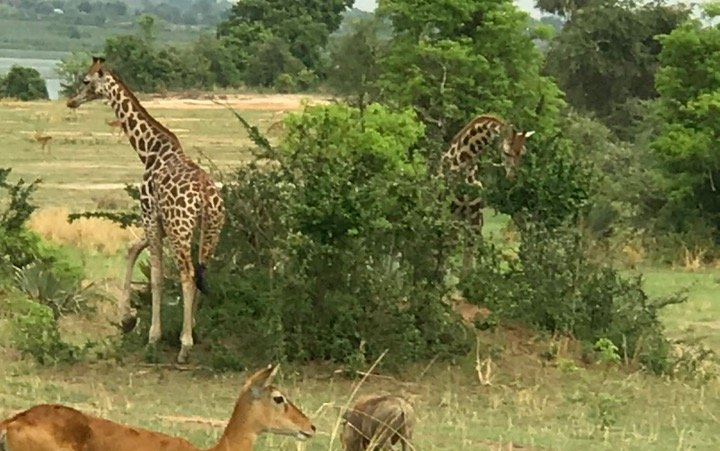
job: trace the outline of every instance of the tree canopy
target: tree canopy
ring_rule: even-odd
[[[551,79],[540,74],[542,55],[533,43],[534,31],[527,28],[529,17],[510,0],[496,0],[484,2],[468,2],[460,0],[429,2],[418,0],[380,0],[378,14],[389,19],[395,32],[383,62],[384,68],[380,83],[385,101],[413,106],[442,142],[447,142],[474,115],[484,113],[498,114],[523,129],[546,129],[552,133],[553,116],[563,104],[560,91]]]
[[[582,112],[594,114],[610,126],[622,126],[627,119],[625,112],[626,104],[633,99],[651,99],[657,96],[653,81],[661,46],[655,36],[668,33],[689,17],[690,8],[680,5],[669,6],[659,2],[640,6],[632,0],[603,0],[580,5],[562,31],[552,43],[547,56],[546,70],[555,77],[571,105]]]
[[[667,217],[666,223],[680,230],[691,230],[700,220],[713,225],[715,241],[720,239],[717,223],[720,218],[720,197],[717,192],[720,181],[720,79],[717,75],[720,71],[720,25],[707,25],[699,20],[691,20],[661,38],[663,48],[659,56],[660,64],[655,85],[659,94],[659,113],[662,125],[653,145],[661,160],[660,168],[665,178],[666,203],[661,213]]]
[[[263,41],[271,36],[282,39],[289,47],[290,53],[309,69],[317,71],[320,66],[320,55],[331,33],[339,27],[342,20],[342,13],[353,4],[354,0],[311,0],[300,2],[289,2],[281,0],[239,0],[231,9],[226,20],[220,23],[217,28],[217,36],[237,51],[237,62],[239,67],[244,67],[248,62],[249,58],[247,49],[259,41]]]

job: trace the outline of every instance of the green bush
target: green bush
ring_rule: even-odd
[[[287,134],[279,149],[268,149],[276,161],[266,164],[255,163],[240,169],[225,185],[223,195],[227,208],[227,221],[215,258],[224,265],[210,264],[208,276],[213,295],[201,298],[196,331],[211,352],[204,354],[209,364],[236,369],[251,361],[282,358],[297,362],[323,360],[355,364],[373,359],[389,348],[384,364],[390,367],[422,359],[466,354],[470,349],[471,335],[442,300],[447,293],[443,269],[452,247],[446,204],[438,201],[442,188],[426,178],[423,160],[409,157],[407,150],[422,133],[422,127],[408,111],[393,113],[378,105],[369,106],[362,117],[358,110],[341,104],[306,108],[303,113],[286,118]],[[180,294],[176,281],[166,283],[168,300]],[[149,291],[140,292],[138,301],[144,306],[149,304]],[[163,331],[178,332],[179,324],[173,320]],[[167,335],[174,346],[178,335]],[[149,308],[141,308],[141,314],[147,317]],[[179,306],[172,306],[179,318]]]
[[[273,83],[273,87],[277,92],[282,93],[291,93],[297,91],[297,85],[292,75],[285,73],[280,73],[275,79]]]
[[[7,180],[12,170],[8,168],[0,168],[0,189],[7,193],[0,198],[0,282],[9,281],[13,273],[13,268],[25,265],[39,258],[41,245],[39,237],[31,232],[27,231],[23,226],[36,207],[30,202],[30,197],[36,188],[38,180],[27,185],[22,179],[15,183],[11,183]]]
[[[22,267],[15,267],[15,286],[32,299],[50,308],[56,321],[61,317],[69,313],[89,313],[88,294],[90,294],[92,285],[83,287],[79,272],[75,273],[71,266],[59,264],[58,259],[52,264],[41,261],[36,261]]]
[[[280,84],[280,88],[294,88],[295,83],[294,79],[305,67],[301,61],[291,54],[289,45],[282,39],[275,37],[270,37],[255,44],[252,49],[252,55],[248,61],[248,65],[245,71],[245,82],[250,86],[258,86],[269,87]],[[283,82],[283,78],[288,79],[292,81],[292,86],[287,85],[287,81]]]
[[[530,221],[552,228],[580,218],[590,208],[591,200],[597,189],[597,175],[593,167],[580,156],[585,149],[575,147],[571,141],[565,138],[542,136],[533,136],[526,143],[527,153],[523,158],[517,179],[512,181],[507,179],[501,171],[489,167],[483,171],[483,182],[486,186],[487,202],[497,211],[510,215],[517,221]]]
[[[63,341],[60,336],[57,323],[50,307],[33,301],[27,300],[19,307],[23,310],[15,315],[12,322],[11,334],[14,347],[24,355],[29,356],[42,365],[47,365],[61,363],[70,363],[78,360],[80,356],[80,349]]]
[[[13,65],[5,76],[0,78],[0,97],[16,98],[23,101],[38,100],[43,100],[49,98],[45,81],[36,69],[17,65]]]
[[[39,236],[25,228],[25,223],[36,207],[29,201],[38,181],[28,184],[21,180],[13,184],[8,181],[11,169],[0,169],[0,188],[8,194],[1,196],[0,211],[0,285],[21,292],[33,298],[22,305],[22,311],[14,317],[12,335],[13,345],[24,354],[31,356],[42,365],[75,360],[79,350],[61,341],[56,320],[63,314],[87,309],[86,289],[81,287],[82,269],[72,264],[60,248],[44,242]]]
[[[642,279],[624,277],[613,267],[593,261],[589,240],[575,227],[562,226],[551,229],[528,223],[520,230],[521,238],[517,259],[508,259],[487,243],[478,253],[481,269],[460,284],[469,299],[487,306],[498,319],[520,321],[541,330],[567,334],[591,344],[602,338],[610,339],[619,350],[619,354],[628,361],[638,361],[651,371],[661,373],[670,370],[669,347],[658,313],[663,306],[686,301],[684,297],[677,295],[651,301],[642,288]]]

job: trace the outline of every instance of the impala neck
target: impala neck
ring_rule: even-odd
[[[216,445],[207,451],[251,451],[257,439],[257,433],[252,429],[251,424],[247,421],[250,417],[250,405],[245,398],[248,394],[243,394],[237,401],[232,415],[220,439]]]

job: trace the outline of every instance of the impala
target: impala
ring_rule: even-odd
[[[86,414],[69,406],[40,404],[0,422],[0,451],[198,451],[196,447],[186,440],[156,432],[121,424],[102,418]],[[242,388],[231,417],[219,441],[211,450],[224,451],[251,451],[258,435],[265,432],[293,436],[302,441],[313,436],[316,429],[307,416],[285,397],[277,388],[270,384],[278,367],[270,365],[250,375]]]

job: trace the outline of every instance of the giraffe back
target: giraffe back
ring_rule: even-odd
[[[450,171],[459,172],[465,178],[467,183],[478,183],[476,179],[476,160],[494,143],[497,138],[501,138],[501,158],[508,178],[514,177],[521,158],[525,151],[525,144],[526,138],[532,135],[534,131],[524,132],[518,131],[511,125],[494,115],[483,114],[475,117],[462,128],[453,138],[448,149],[443,155],[444,164]]]

